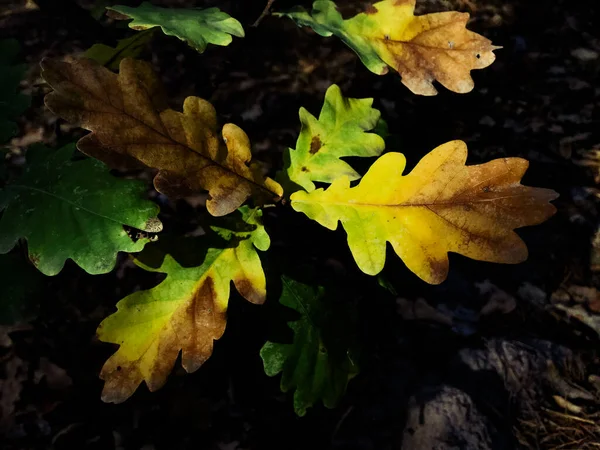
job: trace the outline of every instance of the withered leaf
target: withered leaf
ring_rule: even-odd
[[[249,164],[251,159],[250,142],[245,132],[234,124],[225,124],[219,136],[215,109],[208,101],[195,97],[189,97],[184,101],[183,113],[169,109],[159,81],[148,63],[127,58],[122,60],[118,75],[90,60],[81,58],[68,63],[44,58],[42,62],[42,76],[54,90],[46,96],[45,102],[49,109],[69,122],[76,123],[93,132],[78,141],[79,150],[114,167],[132,168],[142,165],[159,170],[153,182],[158,191],[175,198],[206,190],[210,193],[207,208],[212,215],[223,216],[235,210],[251,195],[258,199],[278,199],[282,194],[281,186],[269,178],[264,178],[256,164]]]

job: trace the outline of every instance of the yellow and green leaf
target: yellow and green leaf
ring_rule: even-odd
[[[320,35],[326,37],[336,35],[357,54],[368,70],[380,75],[386,74],[390,67],[399,72],[403,82],[413,93],[423,95],[435,95],[437,92],[432,83],[436,80],[448,89],[458,93],[470,92],[475,87],[469,71],[487,67],[496,59],[493,51],[497,48],[486,38],[465,28],[470,14],[453,11],[414,16],[415,0],[385,0],[368,6],[366,11],[347,20],[343,19],[334,2],[329,0],[319,0],[314,2],[311,14],[301,7],[279,15],[291,18],[300,26],[309,26]]]
[[[209,194],[207,209],[212,215],[221,216],[233,212],[252,195],[258,202],[278,200],[283,193],[281,186],[269,178],[264,178],[256,164],[248,165],[252,157],[249,138],[243,130],[232,124],[225,124],[219,135],[215,108],[208,102],[196,97],[189,97],[184,101],[183,113],[169,109],[161,84],[148,63],[126,58],[121,61],[119,75],[88,59],[77,59],[70,63],[46,59],[42,61],[43,77],[54,90],[46,96],[45,102],[49,109],[69,122],[76,123],[92,132],[78,141],[78,149],[114,168],[131,168],[145,166],[157,169],[154,185],[158,191],[175,198],[207,190]]]
[[[300,191],[291,195],[292,207],[329,229],[335,230],[339,220],[347,232],[349,248],[360,269],[370,275],[377,275],[384,266],[387,241],[410,270],[428,283],[437,284],[445,280],[448,272],[448,252],[455,252],[477,260],[504,263],[518,263],[524,261],[528,254],[526,246],[513,229],[541,223],[555,213],[555,208],[549,202],[558,196],[553,190],[523,186],[520,181],[528,166],[528,162],[520,158],[502,158],[480,165],[466,166],[467,148],[463,141],[452,141],[438,147],[424,157],[408,175],[402,175],[407,161],[401,153],[388,153],[378,158],[356,187],[350,187],[350,178],[342,177],[334,182],[327,190],[319,189],[309,193]]]
[[[101,341],[119,344],[119,349],[106,361],[100,375],[105,382],[102,398],[105,402],[123,403],[144,380],[151,392],[162,388],[181,351],[183,368],[189,373],[198,369],[212,354],[214,341],[224,334],[231,281],[245,299],[256,304],[263,304],[266,294],[265,275],[256,249],[266,251],[270,244],[269,237],[261,223],[261,212],[244,207],[239,210],[242,216],[236,229],[215,228],[216,232],[223,237],[223,242],[217,245],[208,246],[206,237],[187,239],[183,244],[186,255],[197,256],[202,261],[197,265],[189,266],[173,251],[159,256],[159,263],[155,263],[156,257],[151,246],[136,261],[142,268],[166,274],[166,279],[152,289],[136,292],[122,299],[117,305],[118,311],[104,320],[98,328],[98,335]],[[155,261],[148,264],[147,259]]]
[[[372,107],[373,99],[356,99],[343,97],[340,88],[333,84],[327,91],[322,109],[318,120],[307,109],[301,108],[299,113],[302,127],[295,149],[288,149],[284,154],[284,172],[281,177],[309,191],[315,190],[314,181],[330,183],[341,176],[346,176],[351,180],[359,179],[360,175],[346,162],[339,158],[352,156],[359,157],[379,156],[386,146],[382,137],[370,131],[376,127],[380,120],[380,112]]]

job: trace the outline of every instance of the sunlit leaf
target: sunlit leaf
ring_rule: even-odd
[[[118,75],[88,59],[78,59],[71,63],[46,59],[42,61],[43,77],[55,90],[46,96],[46,105],[56,114],[93,132],[81,139],[77,145],[81,151],[114,167],[132,168],[144,165],[159,170],[153,182],[158,191],[175,198],[206,190],[210,193],[206,208],[212,215],[219,216],[235,211],[251,194],[259,201],[271,201],[279,199],[283,192],[280,185],[268,178],[263,177],[257,164],[248,165],[251,159],[250,142],[244,131],[235,125],[226,123],[219,135],[215,108],[205,100],[191,96],[185,100],[182,113],[169,109],[160,83],[149,64],[126,58],[121,63]]]
[[[312,13],[300,8],[278,15],[290,17],[300,26],[309,26],[320,35],[326,37],[336,35],[357,54],[368,69],[379,75],[386,74],[391,67],[400,73],[403,82],[413,93],[423,95],[435,95],[437,91],[432,84],[435,79],[450,90],[459,93],[469,92],[475,87],[469,71],[487,67],[495,60],[493,50],[498,49],[488,39],[465,28],[470,14],[453,11],[414,16],[415,0],[385,0],[368,6],[365,12],[345,21],[333,1],[319,0],[314,2]]]
[[[339,87],[333,84],[327,91],[319,119],[317,119],[304,108],[300,108],[300,119],[302,127],[295,149],[288,149],[285,154],[285,177],[308,191],[315,190],[314,181],[330,183],[341,176],[348,176],[350,180],[357,180],[361,176],[347,163],[339,158],[353,156],[368,157],[380,155],[386,145],[383,138],[376,134],[367,132],[374,129],[380,120],[380,112],[372,107],[373,99],[362,99],[344,98]]]
[[[145,1],[140,6],[135,8],[119,5],[107,8],[120,14],[126,19],[134,19],[129,24],[130,28],[141,30],[159,26],[165,34],[173,36],[185,41],[199,52],[204,52],[208,44],[227,46],[232,42],[232,36],[244,37],[244,31],[240,22],[216,8],[201,9],[197,8],[186,9],[164,8],[155,6]]]
[[[216,244],[206,237],[186,239],[182,244],[184,256],[198,259],[198,264],[190,266],[176,258],[174,248],[161,255],[159,264],[148,264],[144,259],[147,252],[152,252],[153,245],[149,246],[140,256],[137,262],[142,268],[167,274],[166,279],[152,289],[136,292],[126,297],[117,304],[118,311],[104,320],[98,328],[98,336],[102,341],[120,344],[118,351],[108,359],[101,371],[101,377],[105,382],[102,397],[104,401],[119,403],[129,398],[144,380],[151,391],[159,389],[165,382],[180,352],[182,353],[182,366],[188,373],[197,370],[213,353],[213,341],[220,338],[225,330],[227,309],[231,282],[245,299],[253,303],[260,304],[264,302],[266,294],[266,281],[259,257],[255,248],[266,252],[271,242],[261,223],[261,211],[242,207],[240,225],[233,229],[219,228],[214,229],[224,240]]]
[[[327,228],[335,230],[340,220],[347,233],[349,247],[360,269],[370,275],[377,275],[384,267],[387,241],[408,268],[424,280],[433,284],[441,283],[448,274],[448,252],[455,252],[478,260],[502,263],[518,263],[524,261],[528,255],[526,246],[513,229],[541,223],[555,213],[555,207],[548,203],[558,195],[552,190],[522,186],[520,181],[528,166],[528,162],[520,158],[502,158],[480,165],[466,166],[467,148],[463,141],[452,141],[440,146],[425,156],[409,174],[403,175],[406,163],[405,157],[399,153],[386,153],[378,159],[356,187],[351,188],[348,176],[338,179],[326,190],[318,189],[310,193],[299,191],[291,196],[292,206]]]
[[[75,149],[73,144],[56,151],[52,151],[42,146],[30,148],[27,155],[28,164],[23,176],[0,190],[0,211],[4,211],[0,219],[0,253],[6,253],[12,249],[20,238],[26,239],[30,260],[45,275],[55,275],[62,269],[65,262],[69,258],[90,274],[107,273],[115,267],[117,252],[139,252],[149,240],[146,236],[136,240],[129,236],[125,226],[148,232],[159,232],[163,225],[156,217],[159,209],[157,205],[143,198],[145,187],[141,181],[120,179],[110,175],[107,167],[98,161],[87,159],[73,162],[71,158]]]

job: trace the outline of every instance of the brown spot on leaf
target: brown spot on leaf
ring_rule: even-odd
[[[242,297],[254,304],[262,304],[265,300],[265,296],[260,293],[256,289],[248,279],[244,278],[240,278],[238,279],[234,279],[234,283],[236,288]]]
[[[40,260],[40,256],[36,254],[30,253],[29,256],[29,258],[33,265],[36,267],[38,266]]]
[[[446,279],[448,274],[449,268],[448,259],[444,260],[428,259],[429,266],[431,271],[431,284],[439,284]]]
[[[375,14],[379,11],[377,9],[374,5],[368,5],[365,10],[365,14],[370,15]]]
[[[312,138],[310,146],[310,154],[314,154],[318,152],[321,148],[322,147],[322,143],[319,136],[317,135]]]
[[[304,165],[301,169],[302,172],[310,172],[310,170],[305,166]]]

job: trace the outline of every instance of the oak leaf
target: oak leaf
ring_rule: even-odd
[[[106,9],[119,13],[118,18],[134,20],[128,24],[131,29],[143,30],[159,26],[165,34],[174,36],[186,42],[200,53],[204,52],[208,44],[227,46],[232,42],[232,36],[244,37],[244,31],[240,22],[216,8],[201,9],[197,8],[184,9],[166,8],[154,6],[146,1],[136,8],[120,5],[111,6]]]
[[[353,335],[348,329],[355,321],[350,309],[345,301],[342,306],[333,304],[322,286],[310,286],[284,276],[282,282],[281,304],[294,310],[300,314],[300,319],[287,323],[294,333],[293,342],[288,344],[268,341],[259,352],[263,360],[265,373],[270,377],[282,373],[280,386],[283,392],[295,389],[293,404],[296,412],[299,416],[304,416],[308,407],[312,406],[320,399],[328,409],[335,407],[345,392],[348,383],[358,372],[358,365],[352,356],[354,352]]]
[[[371,131],[379,124],[381,113],[372,107],[373,99],[356,99],[343,97],[340,88],[333,84],[327,91],[319,119],[317,119],[305,109],[301,108],[299,113],[302,127],[295,149],[288,149],[284,154],[284,165],[285,177],[310,192],[315,189],[314,181],[330,183],[341,176],[346,175],[352,180],[360,179],[360,175],[347,163],[339,158],[346,157],[366,157],[379,156],[386,146],[383,138]]]
[[[385,0],[369,6],[366,11],[347,20],[337,11],[335,2],[328,0],[319,0],[313,3],[312,14],[301,8],[277,15],[291,17],[299,26],[309,26],[320,35],[326,37],[336,35],[357,54],[369,70],[380,75],[386,74],[390,66],[401,74],[403,84],[417,95],[433,95],[438,94],[432,83],[435,79],[450,90],[459,93],[468,93],[475,87],[469,71],[487,67],[496,59],[493,50],[499,49],[486,38],[465,28],[470,14],[453,11],[414,16],[415,0]]]
[[[77,145],[82,152],[100,160],[112,167],[137,167],[141,164],[159,170],[153,182],[158,191],[175,198],[191,194],[204,189],[208,191],[207,209],[212,215],[221,216],[235,211],[251,194],[260,199],[278,199],[282,194],[282,188],[271,179],[263,177],[257,165],[248,165],[251,159],[250,142],[246,133],[234,124],[223,125],[222,136],[218,134],[216,113],[211,103],[196,97],[188,97],[184,102],[182,113],[167,108],[160,83],[149,64],[127,58],[122,60],[118,75],[88,59],[78,59],[70,63],[46,59],[42,60],[43,78],[55,89],[44,99],[48,108],[67,121],[79,124],[92,132],[80,140]]]
[[[410,270],[428,283],[437,284],[445,280],[448,272],[448,252],[455,252],[477,260],[504,263],[518,263],[524,261],[528,254],[526,246],[513,229],[541,223],[555,213],[555,207],[548,202],[559,196],[552,190],[524,186],[519,183],[528,166],[528,162],[520,158],[502,158],[481,165],[465,166],[467,147],[463,141],[452,141],[438,147],[424,157],[408,175],[402,175],[406,164],[405,157],[399,153],[386,153],[374,163],[356,187],[351,188],[348,177],[339,178],[327,190],[319,189],[310,193],[300,191],[291,195],[292,207],[329,229],[335,230],[340,220],[347,233],[349,247],[360,269],[367,274],[377,275],[385,264],[386,242],[390,242],[394,250]]]
[[[30,261],[45,275],[57,275],[69,258],[90,274],[101,274],[109,272],[114,268],[118,252],[139,252],[150,240],[148,236],[133,241],[124,226],[148,232],[160,232],[163,224],[156,218],[160,208],[154,203],[143,198],[146,188],[142,181],[117,178],[111,175],[105,165],[92,159],[71,161],[76,146],[72,144],[55,151],[39,146],[33,146],[28,149],[27,156],[28,165],[23,175],[0,190],[0,211],[4,212],[0,219],[0,254],[9,252],[21,238],[26,239]]]
[[[119,344],[119,349],[107,361],[103,367],[100,376],[105,382],[102,397],[103,401],[118,403],[126,400],[144,380],[151,392],[159,389],[165,382],[181,350],[183,368],[190,373],[198,369],[211,355],[214,341],[220,338],[225,331],[227,310],[231,281],[245,299],[256,304],[264,303],[266,293],[266,280],[256,248],[265,252],[270,244],[269,237],[261,223],[261,211],[241,207],[241,225],[234,229],[214,228],[224,239],[216,245],[207,246],[208,238],[188,238],[182,243],[183,257],[170,248],[167,254],[160,254],[158,260],[152,253],[161,242],[149,246],[135,261],[144,269],[167,274],[166,279],[152,289],[136,292],[122,299],[117,305],[118,311],[104,320],[98,328],[98,335],[101,341]],[[185,261],[185,256],[200,259],[198,266]]]

